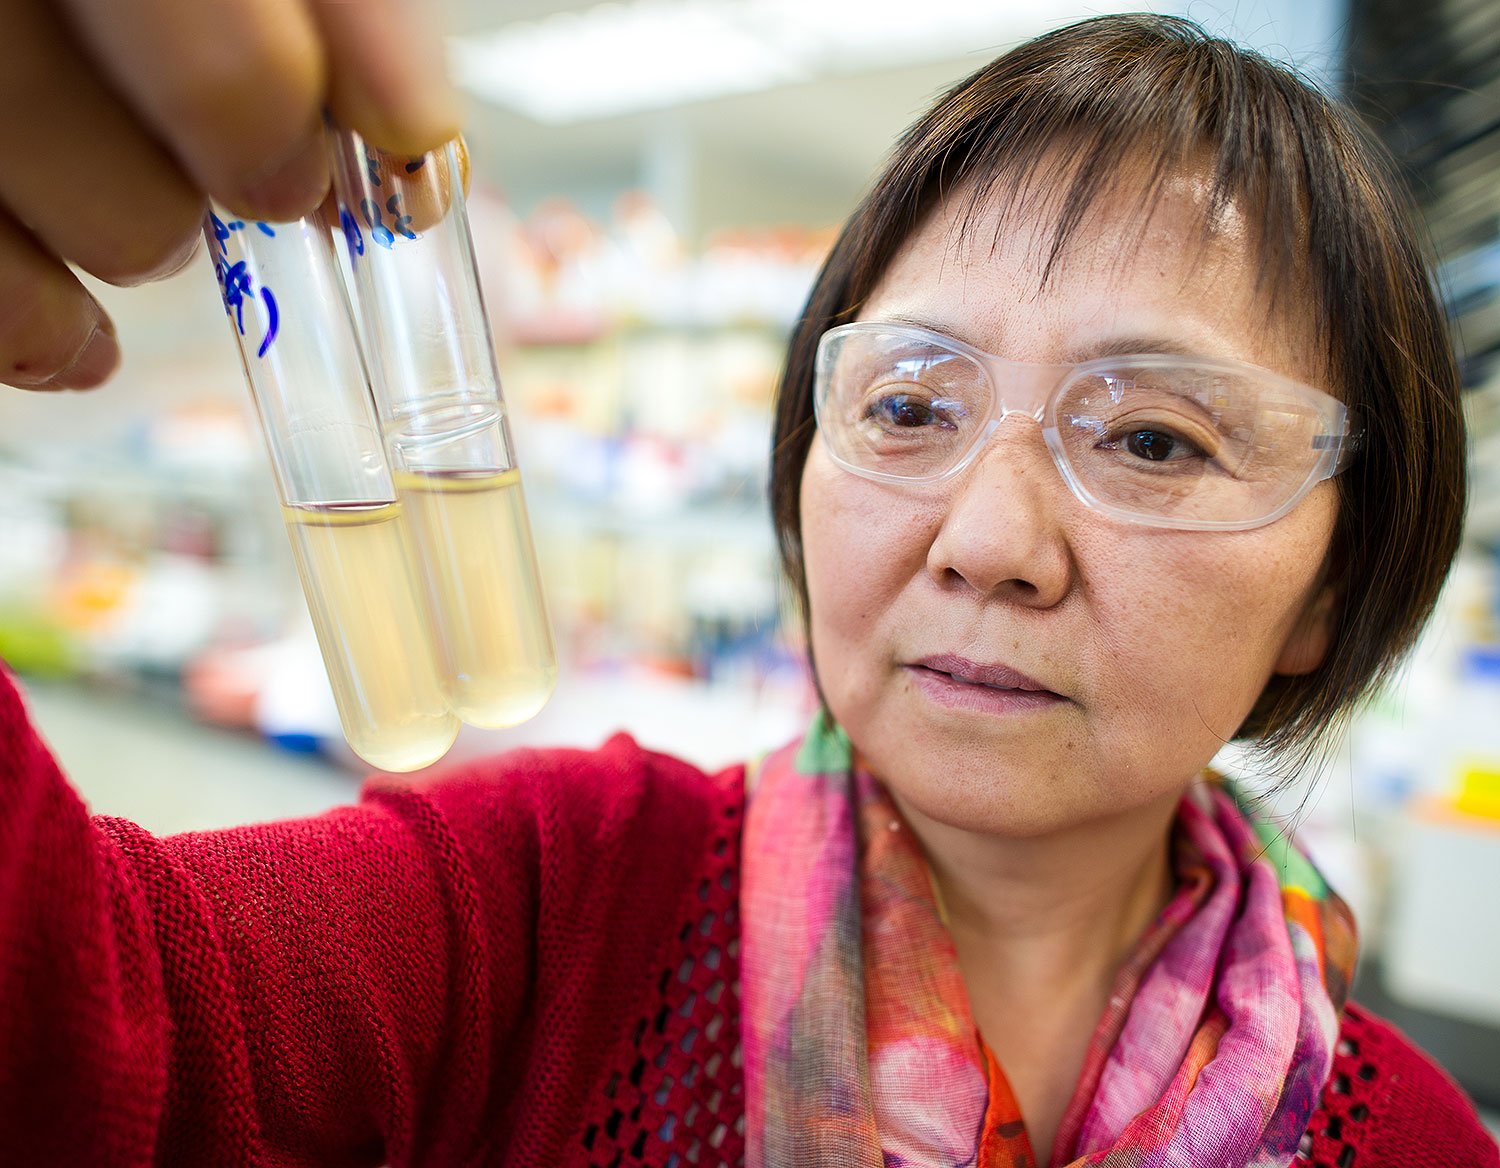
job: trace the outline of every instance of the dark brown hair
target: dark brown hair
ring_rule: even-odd
[[[1065,186],[1047,268],[1053,266],[1091,205],[1132,164],[1147,163],[1145,205],[1173,174],[1205,165],[1211,180],[1204,230],[1231,200],[1257,225],[1262,283],[1273,306],[1302,306],[1313,314],[1333,392],[1362,416],[1366,434],[1356,462],[1335,479],[1340,504],[1329,562],[1338,598],[1331,651],[1311,674],[1273,677],[1238,734],[1301,764],[1398,663],[1430,613],[1459,543],[1465,499],[1465,444],[1457,373],[1442,312],[1433,295],[1408,199],[1381,151],[1353,114],[1285,67],[1208,34],[1191,21],[1152,14],[1089,19],[1027,41],[954,86],[906,133],[832,248],[790,342],[778,398],[771,469],[771,503],[784,568],[807,617],[799,506],[800,480],[815,428],[812,399],[815,350],[824,330],[855,317],[904,241],[935,208],[953,196],[967,200],[967,220],[1003,186],[1012,192],[1050,177]],[[1066,145],[1066,170],[1054,165]]]

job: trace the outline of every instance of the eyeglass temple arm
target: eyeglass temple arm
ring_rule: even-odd
[[[1365,431],[1359,416],[1353,410],[1349,410],[1346,415],[1344,434],[1316,436],[1311,443],[1315,449],[1337,448],[1338,454],[1334,465],[1329,472],[1329,477],[1336,475],[1346,469],[1363,448],[1365,441]]]

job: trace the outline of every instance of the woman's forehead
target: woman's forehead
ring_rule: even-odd
[[[1091,338],[1073,336],[1077,332],[1124,330],[1124,335],[1160,336],[1174,348],[1203,348],[1263,364],[1313,384],[1327,384],[1305,277],[1290,292],[1266,278],[1257,225],[1240,199],[1216,199],[1207,170],[1178,170],[1149,183],[1143,174],[1124,175],[1081,207],[1068,207],[1069,181],[1053,169],[1024,184],[1000,184],[990,191],[959,187],[927,213],[900,246],[861,309],[860,317],[921,316],[939,323],[946,315],[972,344],[1021,359],[1015,348],[1036,343],[1052,351],[1035,359],[1052,360]]]
[[[1256,234],[1239,198],[1217,198],[1207,169],[1178,169],[1157,177],[1138,167],[1125,170],[1079,200],[1072,174],[1058,165],[1042,166],[1026,179],[1004,178],[982,185],[969,181],[930,208],[898,252],[921,248],[928,258],[939,248],[948,262],[976,268],[1003,258],[1013,268],[1017,257],[1024,259],[1027,272],[1039,281],[1064,264],[1085,264],[1095,271],[1138,262],[1242,262],[1256,246]]]

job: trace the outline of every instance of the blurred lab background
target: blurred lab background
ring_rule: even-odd
[[[977,4],[962,0],[635,0],[595,5],[543,0],[450,0],[453,68],[469,99],[473,229],[562,664],[559,690],[539,719],[510,731],[463,730],[449,760],[526,743],[597,743],[617,728],[710,767],[726,764],[795,734],[812,706],[808,678],[778,576],[765,496],[770,408],[785,335],[835,234],[895,137],[940,90],[1017,40],[1113,6],[1056,0]],[[126,362],[113,383],[92,395],[31,395],[0,389],[0,654],[23,676],[43,730],[92,807],[167,832],[313,812],[354,798],[366,769],[345,747],[291,560],[269,469],[211,267],[203,256],[176,279],[126,292],[92,284],[117,322]],[[1492,1113],[1500,1110],[1500,269],[1500,10],[1492,0],[1197,0],[1161,5],[1300,67],[1326,87],[1350,95],[1412,179],[1433,237],[1437,281],[1457,327],[1472,434],[1473,491],[1466,547],[1433,626],[1400,682],[1359,719],[1314,790],[1305,784],[1282,809],[1360,916],[1366,950],[1356,995],[1404,1026]]]

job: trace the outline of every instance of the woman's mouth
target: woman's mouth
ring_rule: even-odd
[[[999,715],[1040,712],[1063,703],[1067,699],[1008,666],[975,662],[957,656],[945,654],[922,659],[904,666],[922,696],[941,706]]]

